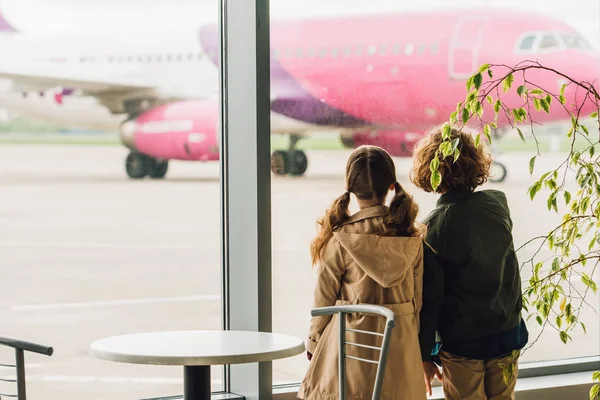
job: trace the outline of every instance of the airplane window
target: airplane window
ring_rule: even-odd
[[[183,62],[183,56],[184,58],[183,54],[180,53],[179,55],[178,53],[177,60],[181,62],[182,60]]]
[[[296,51],[296,58],[302,58],[303,56],[303,50],[302,48],[298,48]]]
[[[337,47],[333,47],[331,50],[331,57],[333,58],[337,58],[339,53],[339,49]]]
[[[325,48],[321,48],[319,52],[319,58],[325,58],[327,55],[327,49]]]
[[[344,47],[343,52],[343,57],[345,57],[346,58],[351,56],[352,50],[350,47]]]
[[[166,58],[166,62],[171,62],[172,60],[172,55],[167,55]]]
[[[312,59],[313,58],[316,56],[316,49],[314,48],[309,48],[307,52],[307,57]]]
[[[377,52],[377,46],[373,45],[370,45],[367,50],[367,54],[371,56],[376,54]]]
[[[292,58],[293,50],[290,48],[289,47],[286,51],[286,58]]]
[[[591,45],[587,40],[580,36],[575,34],[561,34],[561,38],[566,47],[572,49],[591,49]]]
[[[203,57],[203,53],[198,53],[196,57],[197,59],[198,60],[202,60]]]
[[[519,47],[520,50],[531,50],[533,46],[534,40],[535,42],[536,35],[529,35],[522,39],[521,43]]]
[[[392,48],[392,53],[395,55],[399,55],[401,50],[401,48],[400,44],[394,44]]]
[[[406,55],[410,55],[413,54],[414,50],[414,45],[410,44],[409,44],[405,46],[405,53]]]
[[[547,34],[545,35],[544,35],[539,45],[540,50],[541,49],[549,49],[557,47],[560,45],[558,39],[552,34]]]
[[[357,46],[355,50],[355,54],[357,57],[361,57],[363,54],[363,47],[359,45],[360,46]]]
[[[426,47],[425,45],[420,45],[418,46],[417,47],[417,54],[421,55],[425,53]]]
[[[383,56],[386,55],[387,51],[387,46],[383,45],[379,46],[379,55]]]
[[[399,67],[392,67],[391,72],[393,75],[397,75],[399,71],[398,68]]]
[[[437,54],[439,51],[439,46],[438,44],[434,44],[430,46],[430,53],[433,54]]]

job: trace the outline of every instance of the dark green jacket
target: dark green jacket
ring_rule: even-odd
[[[423,361],[430,360],[437,330],[443,341],[453,342],[496,335],[518,326],[521,320],[522,298],[519,266],[513,243],[511,218],[505,193],[493,190],[486,190],[472,193],[452,192],[439,197],[436,209],[425,220],[428,227],[424,256],[423,306],[420,316],[420,343]]]

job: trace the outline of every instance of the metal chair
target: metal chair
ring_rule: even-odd
[[[336,306],[317,308],[310,311],[313,317],[333,315],[338,314],[339,320],[339,400],[346,400],[346,359],[352,359],[358,361],[377,364],[377,370],[373,393],[372,400],[379,400],[381,394],[387,361],[388,353],[392,330],[395,326],[395,316],[393,312],[385,307],[372,305],[344,305],[342,306]],[[378,315],[387,318],[384,333],[375,332],[346,328],[346,315],[355,313]],[[346,341],[346,332],[352,332],[383,337],[382,347],[377,347],[356,343]],[[346,345],[361,347],[379,351],[380,353],[378,361],[359,358],[347,355],[346,352]]]
[[[0,364],[0,367],[7,368],[16,368],[16,379],[12,379],[0,378],[0,381],[7,382],[16,383],[17,389],[17,394],[10,394],[0,393],[0,398],[4,397],[15,398],[18,400],[26,400],[26,390],[25,367],[24,352],[26,351],[51,356],[53,353],[53,348],[34,343],[24,341],[8,337],[0,336],[0,346],[7,346],[15,349],[15,364]]]

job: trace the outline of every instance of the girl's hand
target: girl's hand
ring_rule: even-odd
[[[307,354],[306,352],[308,360],[311,361],[312,359],[312,355],[313,357],[312,353],[311,353],[307,351]]]

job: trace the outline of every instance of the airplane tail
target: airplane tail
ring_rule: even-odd
[[[4,15],[4,14],[1,9],[0,12],[0,34],[7,33],[19,33],[19,31],[12,26],[7,20]]]

